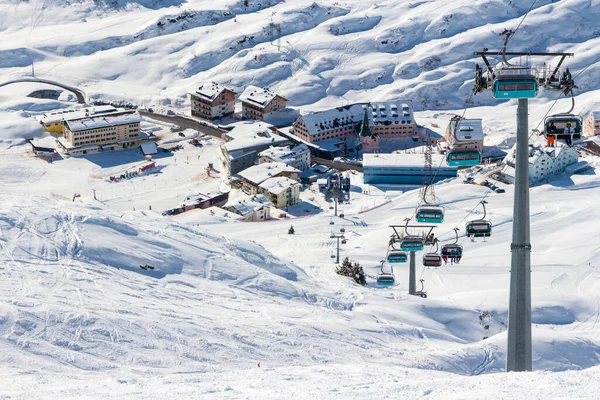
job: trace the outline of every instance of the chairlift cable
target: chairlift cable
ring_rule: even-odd
[[[422,268],[422,272],[419,278],[419,280],[422,280],[422,278],[424,274],[424,272],[426,268],[424,265]]]
[[[535,5],[538,0],[534,0],[531,5],[529,9],[522,18],[515,30],[510,33],[507,37],[504,44],[504,48],[502,56],[505,58],[504,54],[509,41],[516,33],[519,29],[522,24]],[[465,102],[466,105],[460,118],[457,123],[456,129],[458,130],[461,122],[464,118],[469,104],[471,100],[474,95],[475,94],[471,91],[468,98]],[[431,180],[431,185],[433,185],[442,164],[445,158],[441,158],[440,162]],[[458,225],[464,221],[477,207],[478,203],[453,229],[458,227]],[[491,64],[491,65],[495,64],[498,57],[497,54]],[[587,69],[591,64],[590,64],[574,78],[574,79]],[[488,192],[482,199],[483,202],[490,192]],[[416,213],[416,208],[412,216],[414,217]],[[551,109],[550,109],[543,118],[545,118]],[[595,62],[600,61],[600,56]],[[450,232],[451,231],[444,233],[444,235]],[[558,101],[558,97],[555,102]]]
[[[482,201],[486,200],[484,199],[493,191],[488,191],[483,197],[480,201],[478,201],[476,205],[456,224],[452,229],[437,237],[439,237],[443,236],[453,231],[468,217],[472,214]],[[444,241],[447,241],[451,239],[448,239]]]
[[[518,30],[525,19],[531,11],[536,3],[537,1],[538,0],[534,0],[529,9],[526,13],[522,18],[517,27],[506,40],[506,45],[510,39]]]

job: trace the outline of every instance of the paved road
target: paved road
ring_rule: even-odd
[[[208,125],[201,121],[188,116],[176,115],[170,115],[155,113],[150,113],[146,111],[139,111],[141,116],[153,119],[169,123],[175,124],[185,129],[192,129],[202,133],[207,134],[220,139],[225,139],[226,131]]]
[[[316,157],[314,157],[310,160],[315,162],[316,163],[320,164],[336,169],[340,171],[355,170],[353,171],[363,172],[363,167],[353,165],[349,164],[336,162],[331,160],[324,159]]]

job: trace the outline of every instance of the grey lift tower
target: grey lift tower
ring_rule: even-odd
[[[500,99],[518,99],[517,116],[517,135],[515,173],[515,183],[512,242],[510,247],[512,254],[511,258],[509,312],[506,371],[532,371],[531,304],[530,233],[528,151],[528,99],[536,97],[539,87],[562,91],[566,94],[572,90],[574,83],[568,69],[561,75],[560,68],[566,56],[573,56],[573,53],[522,53],[506,52],[506,45],[513,32],[507,30],[501,34],[506,36],[503,52],[475,52],[482,57],[486,67],[485,76],[483,69],[477,65],[475,84],[473,95],[488,89],[493,91],[494,97]],[[506,56],[529,57],[534,56],[557,56],[561,57],[557,67],[544,66],[538,69],[529,66],[513,65],[507,61]],[[487,56],[502,57],[503,63],[499,66],[492,66],[488,61]]]
[[[394,231],[391,240],[392,243],[402,243],[405,239],[410,237],[414,238],[418,238],[422,240],[422,244],[425,246],[434,244],[434,236],[431,231],[438,226],[432,225],[409,225],[410,218],[406,218],[406,225],[389,225]],[[415,250],[408,250],[410,254],[409,255],[409,295],[416,295],[416,265]],[[416,235],[408,235],[408,228],[415,228],[421,231],[421,233]]]

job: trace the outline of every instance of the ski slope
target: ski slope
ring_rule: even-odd
[[[435,234],[446,244],[454,239],[453,227],[460,227],[465,254],[460,264],[419,270],[416,277],[424,279],[428,300],[407,295],[408,266],[395,266],[397,286],[382,289],[374,284],[391,232],[390,226],[412,215],[419,199],[414,188],[363,187],[360,176],[353,176],[352,204],[342,206],[346,218],[333,218],[322,198],[306,190],[302,196],[307,209],[324,208],[319,214],[262,223],[242,223],[194,212],[168,219],[159,212],[176,206],[187,194],[229,189],[217,171],[217,179],[200,178],[208,162],[218,166],[219,141],[204,137],[202,149],[187,145],[180,152],[156,156],[156,172],[114,184],[107,180],[145,162],[136,150],[69,158],[48,163],[33,156],[23,138],[43,135],[36,118],[45,111],[71,107],[74,99],[62,92],[56,100],[25,97],[40,85],[25,83],[0,89],[0,397],[13,398],[306,398],[360,399],[369,398],[597,398],[600,349],[600,248],[597,228],[600,181],[596,172],[554,179],[531,189],[533,372],[504,374],[513,192],[509,185],[503,195],[462,182],[462,177],[439,184],[435,191],[447,214]],[[287,97],[291,105],[305,111],[354,102],[401,99],[414,101],[417,122],[441,134],[451,115],[461,113],[471,90],[476,50],[500,48],[499,31],[518,24],[532,1],[344,1],[330,2],[262,0],[235,0],[41,1],[0,1],[0,83],[28,75],[34,59],[36,75],[81,88],[93,99],[125,100],[164,110],[188,110],[187,90],[212,79],[241,91],[248,84],[267,86]],[[575,52],[567,62],[578,84],[575,113],[598,109],[597,0],[538,1],[510,45],[515,50]],[[514,142],[515,101],[498,103],[489,94],[474,96],[465,117],[483,119],[487,145],[511,146]],[[348,240],[340,255],[362,263],[369,283],[366,288],[334,273],[332,232],[344,227]],[[486,198],[494,235],[486,241],[471,242],[463,236],[465,222],[480,216],[479,201]],[[530,103],[530,129],[539,124],[558,95],[544,92]],[[552,112],[568,110],[570,99],[558,99]],[[588,156],[587,161],[596,167],[599,160]],[[286,234],[292,223],[297,234]],[[139,269],[147,263],[155,270]]]
[[[254,223],[214,223],[188,217],[166,218],[142,205],[150,198],[169,195],[161,187],[198,166],[164,158],[161,172],[121,188],[137,208],[101,200],[105,189],[98,190],[100,200],[94,200],[90,189],[102,183],[89,175],[111,170],[102,155],[60,160],[49,164],[31,156],[25,146],[3,147],[0,159],[4,190],[0,195],[0,258],[0,340],[3,383],[2,394],[31,398],[121,395],[130,398],[174,397],[275,398],[291,394],[301,398],[357,398],[387,396],[469,397],[473,390],[497,398],[514,398],[526,390],[534,398],[569,396],[584,398],[598,384],[591,378],[598,367],[600,304],[598,296],[600,256],[594,220],[600,217],[595,203],[600,185],[596,174],[557,179],[531,189],[534,374],[499,374],[504,369],[510,254],[512,187],[500,195],[483,187],[462,184],[459,178],[439,184],[435,192],[446,209],[446,218],[435,234],[444,242],[453,240],[452,228],[480,215],[477,203],[485,197],[495,231],[490,239],[473,243],[460,237],[466,253],[460,264],[431,269],[418,268],[418,277],[424,279],[429,299],[407,296],[407,265],[395,267],[397,286],[380,289],[375,283],[380,259],[384,259],[391,228],[413,213],[418,194],[413,190],[382,191],[372,187],[363,195],[359,176],[353,176],[352,204],[342,206],[344,219],[332,217],[329,211],[289,220]],[[363,264],[370,286],[360,287],[350,279],[338,276],[330,258],[335,242],[328,235],[344,226],[348,240],[341,254]],[[187,147],[175,157],[198,152],[202,158],[217,151],[218,143],[208,143],[203,148]],[[83,195],[73,202],[69,195],[76,186]],[[192,181],[197,191],[215,183]],[[585,382],[590,391],[582,392],[574,383]],[[157,268],[146,272],[138,267],[147,263]],[[111,157],[134,157],[132,153],[122,152]],[[297,234],[286,234],[291,223]],[[179,198],[173,193],[167,203]]]

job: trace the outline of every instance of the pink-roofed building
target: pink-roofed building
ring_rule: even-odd
[[[209,84],[203,84],[197,89],[189,93],[191,101],[191,115],[211,120],[223,117],[234,113],[236,92],[217,83],[213,82]]]
[[[425,131],[418,128],[413,116],[413,111],[409,104],[401,102],[374,102],[365,104],[353,104],[304,115],[297,119],[293,125],[294,135],[307,142],[314,143],[333,138],[343,140],[357,137],[361,128],[366,110],[369,123],[369,130],[372,136],[380,139],[397,138],[411,138],[419,140],[424,137]],[[377,147],[377,143],[370,143],[371,147]]]
[[[287,103],[287,99],[273,92],[266,88],[260,88],[256,86],[250,85],[244,91],[239,98],[242,104],[242,119],[251,119],[264,121],[268,121],[270,116],[274,113],[282,109],[286,108]]]
[[[600,111],[591,111],[587,116],[584,121],[583,134],[587,136],[593,136],[600,135]]]

